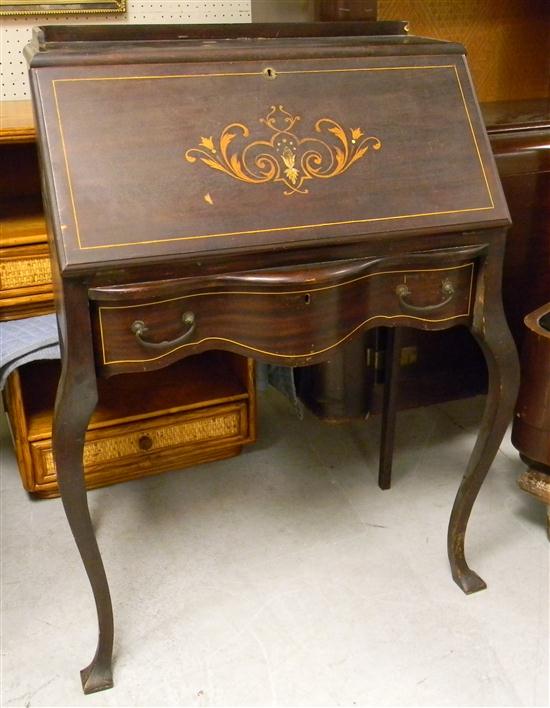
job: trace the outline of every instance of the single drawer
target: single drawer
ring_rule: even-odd
[[[27,253],[28,249],[19,248],[5,249],[0,249],[0,291],[4,293],[34,286],[47,285],[51,287],[52,275],[49,254],[46,246],[35,246],[35,252]]]
[[[113,476],[113,470],[118,470],[122,479],[143,476],[145,469],[157,472],[196,462],[197,451],[202,451],[201,460],[217,459],[235,453],[230,446],[240,446],[248,441],[248,414],[246,402],[236,402],[196,411],[142,421],[134,423],[95,430],[87,432],[83,458],[86,478],[95,487],[108,474],[111,481],[117,481]],[[52,450],[52,440],[48,439],[31,442],[31,451],[37,486],[56,483],[56,473]],[[134,468],[134,474],[127,474],[130,468]]]
[[[304,364],[322,356],[363,328],[398,321],[413,326],[435,329],[467,321],[470,315],[474,288],[474,260],[453,265],[428,268],[381,268],[378,260],[365,263],[325,264],[309,270],[280,272],[270,271],[228,276],[201,280],[197,289],[172,297],[158,297],[149,301],[129,304],[98,304],[95,315],[101,365],[138,364],[163,361],[166,357],[191,353],[209,348],[226,349],[280,363]]]
[[[53,311],[53,291],[50,259],[47,244],[34,244],[29,246],[15,247],[0,249],[0,321],[35,315],[46,314]]]

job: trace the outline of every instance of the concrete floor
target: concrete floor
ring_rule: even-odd
[[[10,445],[4,436],[2,471],[2,706],[542,706],[548,703],[549,620],[548,613],[549,557],[543,506],[520,492],[515,482],[523,466],[508,440],[503,445],[475,507],[466,540],[469,563],[489,583],[487,591],[467,597],[452,583],[446,557],[446,527],[452,502],[473,440],[483,401],[477,399],[407,412],[399,415],[393,490],[382,493],[376,486],[378,420],[337,427],[326,426],[310,416],[299,422],[286,401],[274,390],[261,397],[260,442],[235,459],[94,491],[88,496],[113,595],[116,623],[115,687],[110,691],[83,697],[78,672],[94,655],[96,624],[91,594],[58,500],[32,502],[21,488]]]

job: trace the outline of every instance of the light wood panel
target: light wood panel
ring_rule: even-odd
[[[34,141],[35,137],[34,120],[32,110],[32,103],[28,100],[22,100],[18,101],[0,101],[0,142],[23,142]]]
[[[378,0],[378,19],[409,20],[410,32],[414,34],[461,42],[468,50],[469,62],[480,101],[510,100],[547,97],[549,92],[550,35],[550,2],[546,0]]]
[[[5,209],[4,214],[0,218],[0,246],[7,247],[40,244],[47,244],[47,238],[46,225],[42,213],[32,213],[32,205],[28,205],[31,213],[16,213],[11,216],[9,208]],[[18,207],[22,207],[19,203]]]

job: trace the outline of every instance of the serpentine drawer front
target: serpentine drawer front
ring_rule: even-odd
[[[231,277],[231,283],[219,277],[214,284],[204,279],[201,288],[172,297],[158,297],[135,304],[98,304],[97,323],[101,345],[100,357],[102,365],[135,364],[160,361],[177,352],[216,346],[283,361],[295,358],[306,360],[337,346],[369,323],[386,324],[390,321],[421,327],[434,327],[467,321],[470,315],[474,277],[474,262],[467,262],[445,267],[414,269],[399,266],[343,278],[335,265],[319,267],[306,279],[307,271],[302,271],[302,280],[294,281],[287,275],[287,287],[275,285],[259,271]]]

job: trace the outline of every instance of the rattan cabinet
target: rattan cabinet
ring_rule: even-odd
[[[214,351],[187,359],[159,372],[116,376],[100,385],[98,405],[87,430],[84,456],[86,485],[91,488],[230,457],[239,453],[244,445],[255,440],[255,390],[253,361],[236,355]],[[4,397],[23,485],[27,491],[40,496],[56,496],[58,491],[51,439],[53,407],[60,367],[58,361],[42,361],[28,364],[15,371],[9,378]]]

